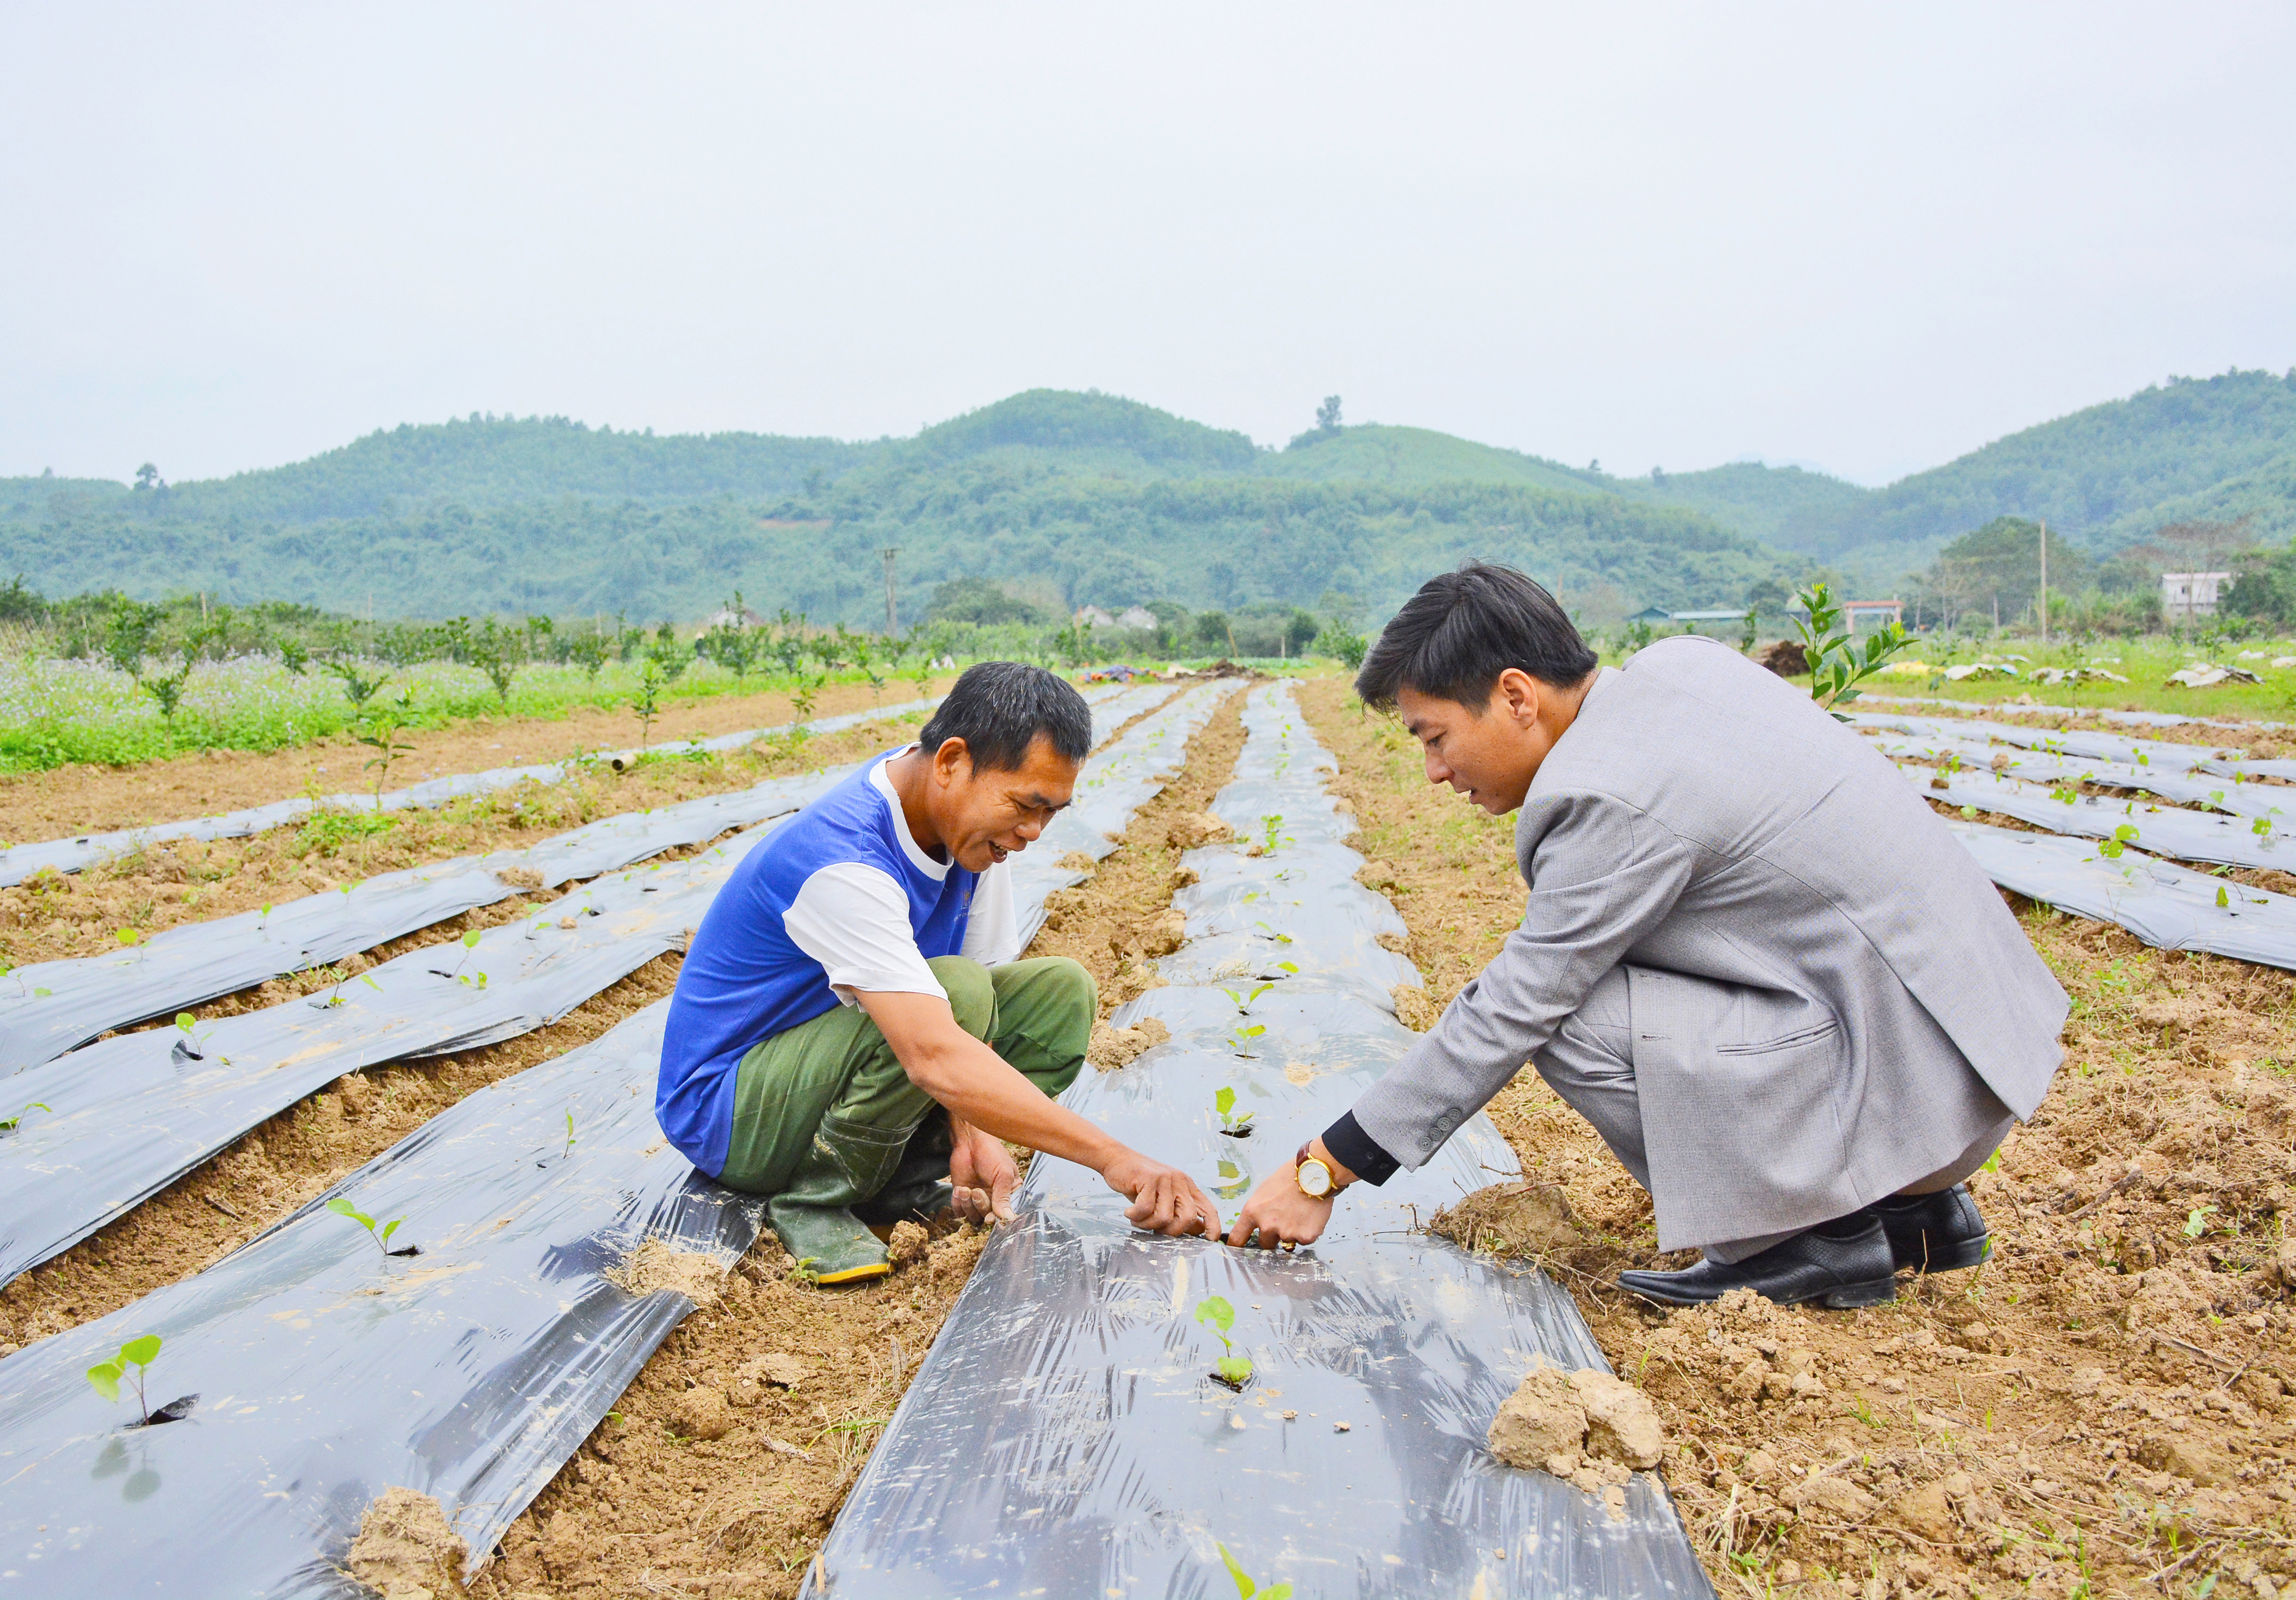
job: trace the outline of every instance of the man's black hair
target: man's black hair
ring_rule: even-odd
[[[1016,771],[1023,765],[1029,749],[1039,732],[1049,738],[1055,751],[1067,761],[1081,763],[1091,749],[1091,713],[1080,695],[1064,680],[1042,667],[1014,662],[988,662],[973,665],[964,673],[920,733],[920,746],[928,756],[951,738],[964,739],[976,770]]]
[[[1400,689],[1458,702],[1479,713],[1488,702],[1503,672],[1513,667],[1556,688],[1577,685],[1600,664],[1551,593],[1523,573],[1504,565],[1472,561],[1427,582],[1386,625],[1364,661],[1356,681],[1357,692],[1367,705],[1391,707]]]

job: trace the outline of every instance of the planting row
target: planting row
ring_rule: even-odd
[[[844,1600],[961,1595],[1207,1595],[1238,1573],[1240,1591],[1327,1596],[1702,1595],[1710,1591],[1660,1483],[1636,1475],[1613,1506],[1558,1478],[1503,1467],[1484,1449],[1490,1419],[1533,1363],[1601,1368],[1603,1358],[1570,1299],[1542,1275],[1466,1254],[1418,1230],[1431,1212],[1519,1166],[1495,1128],[1477,1115],[1421,1171],[1350,1193],[1316,1245],[1289,1255],[1139,1236],[1095,1173],[1049,1156],[1033,1162],[1020,1197],[1021,1222],[993,1237],[808,1574],[806,1594]],[[1239,770],[1213,808],[1244,843],[1190,852],[1185,945],[1158,963],[1168,981],[1115,1014],[1118,1026],[1160,1021],[1171,1037],[1122,1070],[1080,1078],[1062,1099],[1134,1147],[1188,1164],[1208,1191],[1234,1203],[1343,1110],[1413,1040],[1393,1016],[1390,989],[1417,974],[1378,941],[1403,927],[1387,902],[1354,883],[1360,859],[1322,780],[1331,765],[1283,688],[1253,691]]]
[[[464,796],[503,789],[528,781],[557,785],[587,763],[627,763],[643,752],[626,750],[586,755],[557,763],[502,768],[442,777],[402,788],[367,794],[337,794],[315,800],[306,796],[228,813],[16,845],[0,851],[0,888],[18,884],[44,869],[71,873],[168,839],[191,838],[207,840],[244,837],[302,820],[315,811],[332,808],[353,811],[436,809]],[[826,734],[876,718],[924,711],[937,702],[920,699],[871,711],[665,745],[651,752],[661,755],[734,750],[768,738],[787,736],[801,726],[807,735]]]
[[[592,1043],[477,1092],[209,1270],[0,1363],[0,1575],[25,1596],[257,1594],[330,1597],[351,1592],[339,1565],[364,1511],[389,1486],[404,1485],[438,1498],[457,1533],[481,1556],[593,1428],[693,1302],[651,1275],[650,1262],[721,1272],[753,1243],[763,1207],[702,1179],[661,1139],[651,1107],[666,1006],[655,1005]],[[1169,723],[1150,717],[1086,763],[1087,780],[1168,754]],[[670,901],[651,896],[660,924],[693,927],[725,863],[713,863]],[[217,1032],[186,1035],[195,1073],[232,1047]],[[423,990],[426,998],[480,993],[467,967]],[[322,1022],[354,1003],[357,981],[344,986],[344,1008],[305,1005]],[[754,831],[696,861],[751,846]],[[1015,884],[1025,915],[1042,889]]]

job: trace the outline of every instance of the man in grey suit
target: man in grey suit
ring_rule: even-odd
[[[1685,1270],[1622,1272],[1621,1285],[1661,1304],[1699,1304],[1745,1286],[1782,1304],[1866,1305],[1893,1299],[1898,1271],[1973,1266],[1988,1253],[1988,1230],[1962,1182],[2039,1103],[2057,1067],[2067,1000],[1993,886],[1914,788],[1875,751],[1800,690],[1719,643],[1691,636],[1656,642],[1619,669],[1603,668],[1547,592],[1510,567],[1472,564],[1429,582],[1386,627],[1356,681],[1366,703],[1394,707],[1424,748],[1427,772],[1498,815],[1517,810],[1516,855],[1529,892],[1522,921],[1495,960],[1449,1004],[1438,1024],[1342,1117],[1253,1193],[1228,1242],[1290,1246],[1318,1237],[1341,1188],[1420,1165],[1529,1061],[1652,1196],[1660,1250],[1703,1249],[1704,1261]]]

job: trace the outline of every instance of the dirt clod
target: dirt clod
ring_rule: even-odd
[[[1086,1058],[1097,1068],[1103,1071],[1116,1070],[1126,1066],[1149,1049],[1169,1041],[1169,1029],[1159,1018],[1146,1017],[1135,1028],[1114,1027],[1105,1023],[1095,1024]]]
[[[1568,1373],[1560,1368],[1543,1365],[1534,1367],[1502,1405],[1489,1426],[1487,1441],[1493,1455],[1505,1464],[1521,1468],[1546,1469],[1551,1457],[1564,1453],[1576,1457],[1587,1437],[1587,1412]]]
[[[1652,1402],[1636,1388],[1612,1375],[1591,1368],[1572,1371],[1570,1381],[1587,1419],[1585,1452],[1594,1458],[1614,1461],[1633,1469],[1648,1469],[1658,1465],[1665,1452],[1664,1432]]]
[[[727,1269],[714,1257],[701,1253],[679,1250],[659,1237],[649,1237],[615,1266],[604,1269],[601,1275],[626,1293],[638,1296],[666,1290],[683,1294],[700,1308],[716,1304],[723,1292]]]
[[[734,1425],[734,1418],[725,1394],[714,1387],[702,1386],[688,1391],[676,1400],[672,1410],[673,1431],[685,1437],[708,1441],[721,1440]]]
[[[915,1222],[905,1220],[893,1225],[889,1245],[890,1261],[897,1269],[908,1267],[926,1259],[929,1253],[930,1236],[926,1229]]]
[[[430,1600],[459,1593],[458,1570],[468,1555],[464,1541],[451,1530],[438,1499],[406,1487],[390,1487],[367,1507],[344,1563],[352,1577],[391,1600]]]
[[[1433,1215],[1428,1230],[1472,1251],[1484,1248],[1522,1253],[1569,1248],[1580,1243],[1581,1231],[1561,1185],[1547,1182],[1513,1181],[1486,1186]]]

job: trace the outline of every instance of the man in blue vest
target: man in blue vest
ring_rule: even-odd
[[[1090,712],[1071,686],[1037,666],[983,663],[965,672],[912,747],[880,756],[766,839],[737,866],[694,935],[670,1005],[657,1093],[657,1118],[671,1142],[703,1171],[733,1188],[769,1196],[768,1214],[784,1248],[825,1284],[866,1280],[891,1269],[876,1227],[951,1206],[967,1219],[1008,1220],[1018,1173],[1004,1140],[1088,1165],[1128,1199],[1135,1225],[1167,1235],[1218,1232],[1218,1209],[1185,1173],[1133,1151],[1053,1100],[1080,1070],[1096,1012],[1090,974],[1064,957],[1022,960],[1007,858],[1033,842],[1068,801],[1090,742]]]

